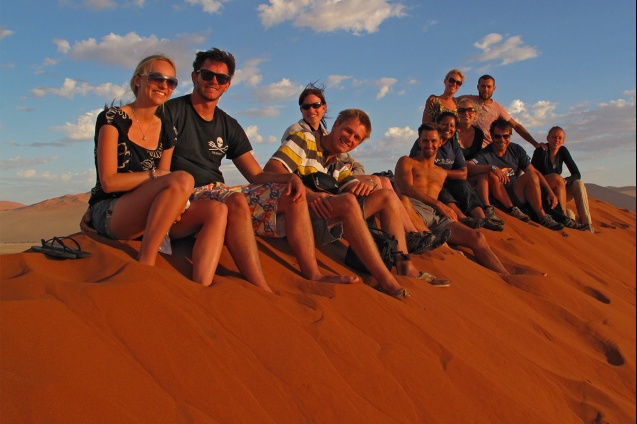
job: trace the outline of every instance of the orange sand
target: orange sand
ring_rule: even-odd
[[[265,274],[277,295],[268,294],[243,281],[229,255],[225,250],[214,286],[205,288],[190,281],[189,242],[176,243],[174,256],[161,256],[156,267],[145,267],[134,260],[140,242],[122,243],[80,234],[73,235],[93,257],[79,260],[53,260],[32,251],[0,255],[0,421],[8,423],[447,423],[635,423],[636,413],[635,343],[636,335],[635,280],[636,214],[594,199],[590,202],[597,234],[569,230],[554,232],[504,216],[505,232],[485,232],[490,244],[510,271],[522,274],[504,280],[458,252],[445,247],[413,258],[419,268],[452,280],[450,288],[435,288],[420,281],[398,277],[414,296],[399,302],[365,285],[332,285],[304,280],[285,240],[258,239]],[[342,264],[346,245],[340,243],[318,252],[319,265],[327,272],[353,273]],[[74,229],[83,210],[75,204],[48,206],[50,215],[66,210]],[[3,215],[3,234],[8,227],[36,225],[25,211],[20,224]],[[47,229],[54,233],[60,222]]]

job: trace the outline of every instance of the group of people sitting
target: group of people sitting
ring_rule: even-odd
[[[459,70],[452,70],[445,79],[445,94],[428,98],[417,141],[410,155],[398,160],[393,181],[382,175],[366,174],[363,165],[349,154],[371,134],[371,122],[365,111],[354,109],[341,110],[329,132],[324,121],[327,105],[323,90],[310,83],[298,98],[302,119],[285,131],[281,145],[262,169],[255,159],[247,136],[238,122],[217,106],[222,95],[230,88],[236,65],[232,54],[215,48],[196,53],[192,73],[193,93],[168,100],[178,84],[174,62],[166,55],[152,55],[141,60],[129,82],[135,98],[130,104],[106,107],[97,119],[95,138],[95,163],[98,177],[80,228],[114,239],[142,239],[137,261],[154,266],[158,252],[170,253],[170,240],[196,235],[192,252],[193,280],[204,285],[212,284],[224,243],[246,281],[272,292],[261,267],[255,236],[286,237],[305,279],[338,283],[355,283],[359,276],[326,275],[318,267],[314,248],[344,238],[379,285],[379,290],[397,299],[409,296],[381,257],[368,226],[377,226],[397,241],[395,262],[397,275],[421,279],[443,287],[449,283],[415,267],[410,256],[450,243],[471,249],[480,264],[502,275],[509,274],[478,229],[503,230],[504,222],[497,217],[493,203],[510,214],[524,220],[532,219],[522,209],[529,204],[531,217],[550,229],[568,227],[592,230],[584,189],[574,162],[564,146],[564,131],[557,126],[549,131],[548,146],[539,144],[504,111],[486,130],[475,121],[478,109],[495,110],[491,96],[495,87],[492,77],[480,78],[478,99],[453,97],[465,77]],[[223,157],[230,158],[250,184],[239,186],[226,186],[220,168]],[[303,181],[320,173],[334,179],[334,190],[312,190]],[[513,129],[539,148],[531,161],[520,146],[509,143]],[[581,224],[566,215],[566,201],[570,189],[584,201],[577,201]],[[556,208],[561,210],[563,225],[550,218]],[[564,162],[572,173],[566,181],[560,176]]]

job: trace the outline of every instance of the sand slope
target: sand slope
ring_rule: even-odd
[[[204,288],[189,281],[189,242],[178,243],[175,256],[163,256],[156,267],[141,266],[134,259],[139,242],[119,243],[96,236],[76,235],[83,248],[94,254],[89,259],[57,261],[31,251],[0,256],[0,417],[2,422],[93,423],[620,423],[635,423],[635,317],[635,214],[592,199],[595,234],[573,231],[554,232],[504,216],[506,228],[503,233],[484,232],[493,248],[510,270],[522,274],[504,280],[448,247],[414,258],[418,267],[452,280],[451,288],[433,288],[425,283],[398,277],[414,296],[402,303],[363,285],[332,285],[306,281],[299,276],[295,260],[284,240],[259,240],[262,264],[276,295],[267,294],[243,281],[226,251],[213,287]],[[340,243],[318,253],[321,268],[331,272],[352,273],[341,264],[346,248]]]

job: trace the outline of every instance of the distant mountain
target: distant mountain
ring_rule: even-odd
[[[635,196],[636,186],[629,186],[617,188],[618,187],[602,187],[598,185],[590,183],[585,183],[589,198],[595,198],[606,202],[620,209],[627,209],[631,211],[636,211],[636,198]]]

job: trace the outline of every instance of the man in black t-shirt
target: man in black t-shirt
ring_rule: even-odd
[[[252,147],[245,132],[236,120],[217,107],[220,97],[229,89],[235,70],[235,59],[230,53],[214,48],[196,53],[191,76],[194,87],[192,94],[166,101],[163,114],[176,127],[178,138],[171,164],[171,170],[185,170],[195,177],[194,199],[207,198],[224,202],[229,208],[226,236],[226,244],[238,267],[248,280],[265,282],[254,234],[272,237],[286,237],[298,261],[303,277],[312,280],[345,283],[357,282],[358,276],[326,276],[319,269],[317,264],[311,223],[305,195],[305,187],[297,175],[264,172],[252,154]],[[225,157],[230,158],[251,185],[226,187],[220,168],[221,160]]]

